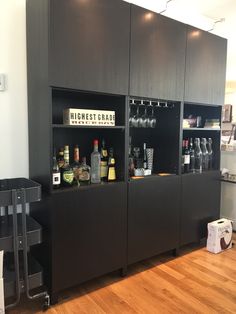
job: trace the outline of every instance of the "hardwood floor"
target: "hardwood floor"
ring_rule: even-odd
[[[144,314],[164,313],[236,313],[236,246],[219,254],[212,254],[207,252],[205,248],[188,248],[181,252],[181,256],[176,258],[168,254],[161,255],[131,266],[128,271],[128,276],[124,278],[119,277],[117,273],[105,276],[64,292],[59,303],[48,310],[46,314],[77,314],[84,313],[88,314],[107,313],[112,314],[119,313],[146,313]],[[37,301],[35,302],[23,301],[16,309],[7,312],[10,314],[38,314],[43,313],[41,310],[42,302]]]

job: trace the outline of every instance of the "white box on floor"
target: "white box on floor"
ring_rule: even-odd
[[[3,276],[3,253],[5,252],[1,251],[0,252],[0,280]]]
[[[3,284],[4,284],[2,277],[0,280],[0,314],[4,314],[5,313],[4,298],[4,288]]]
[[[208,229],[207,246],[207,250],[213,253],[218,253],[223,251],[232,247],[232,232],[233,228],[232,227],[232,223],[230,220],[222,218],[222,219],[217,220],[210,223],[208,223]]]

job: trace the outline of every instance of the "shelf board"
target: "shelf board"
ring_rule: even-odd
[[[183,128],[183,131],[215,131],[219,132],[222,130],[219,128]]]
[[[163,178],[176,176],[178,174],[170,173],[172,174],[164,175],[155,174],[144,176],[140,177],[142,176],[136,178],[134,177],[129,178],[129,181],[132,182],[136,182],[142,180],[146,180],[156,178]]]
[[[82,129],[80,128],[85,129],[117,129],[124,130],[125,128],[125,126],[99,126],[83,125],[72,125],[56,124],[52,124],[52,128],[64,128],[64,129],[68,128],[77,129]]]
[[[103,182],[99,184],[92,184],[81,186],[63,187],[61,187],[57,189],[53,189],[51,192],[51,194],[57,194],[69,192],[81,191],[85,190],[89,190],[99,188],[107,188],[105,187],[110,186],[116,184],[123,183],[126,181],[116,181],[114,182]]]

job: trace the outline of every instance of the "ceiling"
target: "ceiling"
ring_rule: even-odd
[[[164,0],[124,0],[133,3],[159,13],[180,21],[200,28],[228,39],[227,69],[226,77],[227,81],[236,81],[236,38],[235,34],[236,26],[236,0]]]

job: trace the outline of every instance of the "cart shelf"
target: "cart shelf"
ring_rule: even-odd
[[[7,215],[9,216],[1,216],[0,219],[0,249],[5,251],[6,252],[12,252],[13,250],[13,222],[12,215]],[[27,234],[27,241],[28,247],[41,243],[42,239],[42,229],[40,225],[31,217],[27,215],[26,214]],[[17,214],[18,236],[19,249],[21,250],[23,249],[22,242],[23,244],[22,235],[22,214]]]
[[[29,288],[30,290],[34,289],[43,285],[43,274],[41,265],[31,256],[29,256],[28,259],[28,272]],[[4,278],[4,293],[6,299],[15,295],[15,276],[14,267],[12,264],[12,268],[9,264],[4,266],[3,274]],[[21,293],[25,292],[24,275],[23,263],[20,260],[20,285]]]
[[[28,203],[38,201],[41,199],[41,185],[38,183],[29,179],[23,178],[16,178],[12,179],[6,179],[0,180],[0,206],[7,206],[12,205],[12,190],[16,190],[18,192],[19,190],[19,194],[17,197],[17,204],[21,204],[22,202],[20,192],[23,188],[25,191],[25,203]]]

